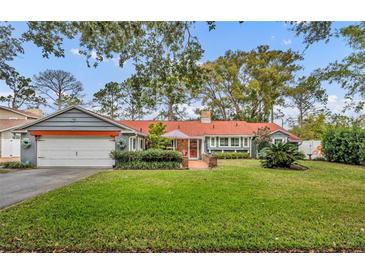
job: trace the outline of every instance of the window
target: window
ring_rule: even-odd
[[[248,145],[248,138],[244,138],[244,146],[247,147]]]
[[[143,150],[144,148],[144,141],[141,137],[140,142],[140,150]]]
[[[176,141],[177,143],[176,139],[172,139],[169,146],[168,145],[168,149],[172,150],[176,150]]]
[[[129,140],[129,150],[131,151],[135,151],[136,149],[136,137],[130,137]]]
[[[219,145],[222,147],[228,147],[229,145],[229,138],[219,138]]]
[[[231,138],[231,146],[234,147],[239,147],[240,143],[239,145],[239,138],[234,137],[236,138]]]
[[[283,143],[283,140],[281,139],[274,139],[274,143],[276,144],[281,143]]]
[[[211,147],[215,147],[215,137],[210,137],[210,145]]]

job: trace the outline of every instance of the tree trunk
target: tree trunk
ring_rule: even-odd
[[[303,112],[301,108],[299,111],[300,112],[299,115],[299,124],[300,128],[302,128],[303,122]]]
[[[172,121],[174,117],[173,112],[173,106],[169,101],[168,108],[167,119],[170,121]]]
[[[58,93],[58,99],[57,102],[58,100],[57,105],[58,110],[61,110],[61,106],[62,96],[62,91],[61,89]]]
[[[168,105],[167,116],[167,120],[170,121],[174,120],[174,115],[173,111],[174,113],[173,109],[174,103],[173,98],[169,97],[171,98],[168,98]]]

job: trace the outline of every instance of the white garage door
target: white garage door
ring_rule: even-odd
[[[82,167],[92,166],[99,167],[110,167],[114,164],[114,160],[110,158],[110,152],[115,149],[115,141],[110,137],[41,137],[37,142],[37,165],[40,167],[63,166]]]

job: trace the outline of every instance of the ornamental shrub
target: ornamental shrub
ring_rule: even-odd
[[[32,168],[33,166],[29,163],[22,162],[18,161],[15,161],[11,162],[4,162],[0,164],[2,166],[5,168],[14,169],[23,169]]]
[[[324,156],[327,161],[358,165],[365,162],[365,130],[357,127],[351,128],[333,128],[328,130],[324,135],[322,139],[322,151]]]
[[[272,144],[268,147],[263,148],[259,153],[259,158],[263,167],[268,168],[275,168],[279,167],[284,168],[290,168],[292,164],[293,164],[298,160],[302,160],[306,156],[302,152],[298,151],[298,149],[295,145],[288,143],[279,143],[275,144]]]
[[[246,152],[213,152],[212,155],[218,159],[248,159],[250,157],[248,153]]]
[[[176,169],[181,167],[182,157],[180,153],[176,151],[168,151],[156,149],[148,149],[150,150],[130,152],[122,151],[114,151],[111,153],[111,157],[116,160],[116,167],[123,169]]]
[[[116,168],[121,169],[143,169],[147,170],[158,169],[179,169],[180,167],[180,163],[178,162],[164,162],[166,161],[160,162],[151,162],[134,161],[132,162],[120,162],[116,164]]]

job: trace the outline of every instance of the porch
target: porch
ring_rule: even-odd
[[[202,153],[204,152],[203,147],[203,138],[189,136],[178,130],[174,130],[172,131],[167,133],[162,136],[171,139],[171,149],[174,150],[179,151],[184,156],[182,157],[186,157],[190,160],[201,160],[202,158]]]

